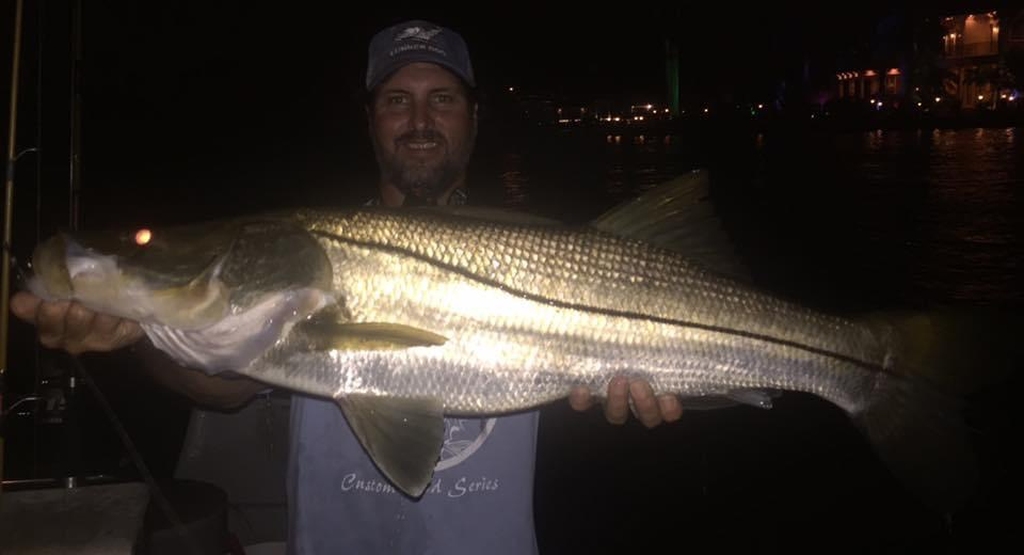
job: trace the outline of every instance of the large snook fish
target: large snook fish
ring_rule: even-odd
[[[741,278],[708,205],[706,173],[697,171],[660,186],[584,226],[572,227],[504,212],[469,209],[398,209],[303,210],[133,233],[58,234],[39,245],[34,254],[32,290],[49,298],[74,299],[92,309],[140,321],[151,342],[186,366],[212,373],[230,371],[290,390],[337,400],[357,436],[385,476],[410,496],[420,496],[430,482],[442,442],[444,415],[492,415],[529,409],[566,396],[578,384],[600,396],[615,375],[646,379],[655,390],[705,404],[748,403],[766,407],[777,390],[811,393],[836,404],[854,420],[896,474],[929,500],[943,506],[962,499],[972,472],[967,440],[953,405],[910,375],[926,360],[927,319],[907,318],[890,323],[878,318],[848,319],[820,313],[755,290]]]

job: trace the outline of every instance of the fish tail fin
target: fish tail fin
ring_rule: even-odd
[[[881,460],[904,486],[929,507],[945,515],[953,514],[962,508],[976,489],[978,476],[977,463],[966,422],[960,417],[960,407],[955,398],[942,393],[921,381],[880,374],[866,406],[853,420],[866,436]]]
[[[1008,349],[1020,350],[1018,344],[1008,336],[1010,314],[986,307],[946,308],[924,312],[903,311],[869,315],[865,320],[889,347],[890,360],[886,365],[888,371],[878,373],[864,409],[852,417],[866,435],[880,458],[900,481],[926,504],[945,515],[950,515],[962,508],[977,491],[979,471],[971,430],[963,416],[965,396],[1002,378],[1012,369]]]

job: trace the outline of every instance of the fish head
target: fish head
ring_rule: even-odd
[[[30,289],[42,298],[74,300],[96,311],[147,323],[183,330],[201,329],[248,310],[267,295],[299,287],[330,286],[330,265],[313,237],[290,222],[271,220],[239,221],[235,220],[158,228],[56,234],[38,245],[33,253]]]

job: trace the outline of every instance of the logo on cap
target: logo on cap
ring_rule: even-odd
[[[419,50],[423,50],[428,51],[443,57],[447,57],[448,55],[441,42],[432,40],[444,30],[440,28],[426,28],[419,26],[412,26],[404,29],[396,35],[393,41],[394,46],[389,50],[388,55],[393,58],[405,52]]]
[[[419,40],[428,41],[441,32],[441,29],[424,29],[421,27],[415,26],[417,27],[410,27],[405,29],[395,37],[395,42],[414,38]]]

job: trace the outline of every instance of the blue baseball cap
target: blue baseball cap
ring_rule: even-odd
[[[366,79],[366,90],[371,91],[393,73],[409,63],[418,62],[428,62],[437,64],[451,71],[463,80],[470,87],[476,86],[472,67],[467,46],[462,36],[448,28],[423,20],[411,20],[385,29],[377,33],[372,39],[369,46]]]

